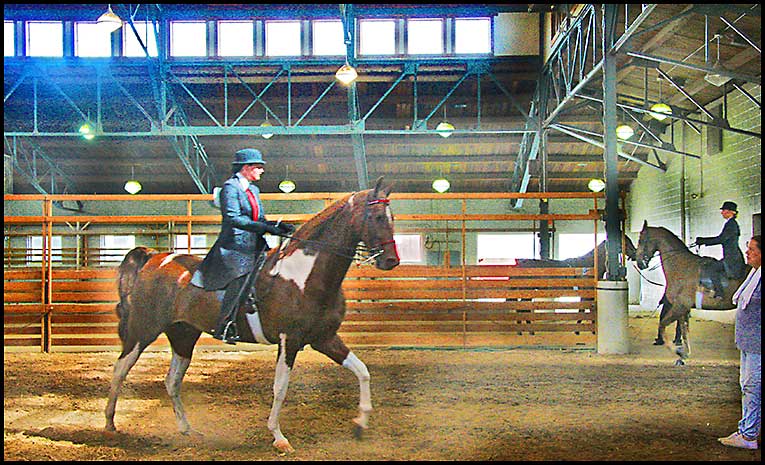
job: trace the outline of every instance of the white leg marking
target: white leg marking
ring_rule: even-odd
[[[171,253],[173,254],[168,255],[160,264],[158,268],[160,268],[175,260],[173,259],[180,255],[176,253]]]
[[[187,420],[180,396],[180,392],[182,381],[189,366],[191,360],[181,356],[173,351],[172,359],[168,373],[165,379],[165,383],[167,391],[171,399],[178,427],[181,433],[186,433],[190,431],[190,426]]]
[[[281,259],[277,265],[273,267],[269,274],[273,276],[278,275],[287,280],[291,280],[296,283],[300,290],[304,291],[306,282],[309,276],[318,255],[306,255],[301,248],[292,254]]]
[[[367,428],[369,415],[372,409],[370,386],[370,375],[366,366],[362,361],[357,358],[353,352],[350,352],[341,365],[353,372],[359,380],[360,388],[360,403],[359,401],[360,416],[353,421],[363,428]]]
[[[286,452],[292,450],[287,439],[280,430],[279,421],[279,416],[282,405],[285,398],[289,382],[290,370],[286,363],[286,334],[280,333],[280,351],[276,366],[274,383],[273,387],[274,397],[271,411],[268,420],[268,428],[272,433],[275,439],[273,445],[279,449]]]
[[[115,431],[114,418],[117,399],[123,382],[130,370],[136,362],[140,354],[138,342],[133,350],[123,358],[118,360],[115,364],[107,404],[105,411],[106,421],[106,430],[111,431]]]
[[[254,313],[245,315],[253,335],[257,343],[264,344],[271,344],[266,338],[263,332],[262,327],[259,316],[259,311]]]

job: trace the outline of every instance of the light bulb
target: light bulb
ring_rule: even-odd
[[[455,128],[453,125],[445,121],[443,121],[437,125],[436,129],[441,137],[447,138],[451,135]]]
[[[269,139],[275,134],[271,133],[264,133],[260,135],[265,139]],[[264,127],[272,127],[272,125],[267,121],[265,121],[259,126]]]
[[[665,120],[668,116],[672,114],[672,110],[670,106],[664,103],[656,103],[649,109],[651,110],[649,114],[655,119],[659,121]]]
[[[447,179],[443,178],[440,178],[433,181],[432,186],[434,190],[440,193],[443,193],[447,191],[450,187],[450,183]]]
[[[125,183],[124,187],[125,191],[126,191],[131,194],[136,194],[141,191],[142,187],[140,183],[136,180],[130,180]]]
[[[284,180],[280,182],[278,186],[281,191],[285,193],[289,193],[295,190],[296,186],[294,182],[288,179],[284,179]]]
[[[596,179],[591,179],[588,184],[588,188],[593,192],[601,192],[605,187],[605,183],[603,180],[595,178]]]
[[[619,126],[616,129],[617,137],[624,140],[629,139],[634,134],[634,130],[628,125],[624,124]]]

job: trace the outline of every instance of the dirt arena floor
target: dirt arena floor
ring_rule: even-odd
[[[358,384],[355,375],[308,348],[299,354],[280,422],[296,452],[281,456],[271,446],[272,438],[265,425],[271,405],[275,350],[267,349],[251,352],[198,351],[187,374],[183,395],[190,423],[202,435],[189,437],[178,434],[163,381],[171,355],[165,351],[145,353],[129,375],[116,408],[117,433],[105,434],[103,412],[116,353],[4,353],[4,460],[616,460],[761,460],[761,452],[724,447],[715,440],[734,431],[740,414],[740,392],[738,386],[738,352],[733,344],[733,325],[691,319],[692,357],[687,366],[673,367],[674,355],[665,347],[651,346],[656,326],[656,315],[629,318],[632,352],[628,355],[599,355],[591,350],[430,350],[353,348],[370,370],[374,410],[369,429],[361,440],[353,439],[351,419],[357,414]]]

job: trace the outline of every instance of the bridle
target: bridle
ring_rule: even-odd
[[[352,260],[359,266],[371,262],[384,253],[384,246],[390,244],[394,244],[394,250],[398,258],[398,253],[394,239],[383,241],[378,241],[370,246],[366,244],[358,244],[354,250],[341,249],[324,241],[309,239],[298,238],[291,235],[285,237],[289,239],[318,246],[318,248],[329,251],[335,255]],[[363,219],[362,228],[366,228],[367,235],[370,235],[369,231],[370,207],[374,205],[382,204],[389,205],[390,200],[386,198],[381,199],[367,200]]]

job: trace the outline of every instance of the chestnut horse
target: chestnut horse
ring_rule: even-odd
[[[655,252],[659,253],[666,284],[665,293],[662,299],[663,306],[660,318],[656,345],[662,345],[664,340],[664,328],[676,320],[680,326],[680,344],[674,351],[679,357],[674,364],[683,365],[685,360],[690,354],[690,346],[688,336],[690,308],[700,308],[706,310],[729,310],[735,308],[731,301],[732,296],[743,281],[730,279],[723,283],[724,295],[718,299],[712,298],[708,290],[702,287],[701,280],[705,268],[714,262],[715,258],[696,255],[673,233],[662,227],[650,227],[644,222],[637,249],[637,267],[641,270],[646,269]]]
[[[372,408],[368,368],[349,349],[336,333],[345,315],[345,302],[341,285],[361,240],[372,252],[376,267],[388,271],[400,264],[393,236],[393,219],[388,203],[389,187],[383,189],[379,178],[375,188],[347,195],[329,206],[299,228],[281,248],[270,251],[254,285],[257,298],[257,313],[251,304],[242,306],[235,315],[242,342],[279,344],[273,388],[274,398],[267,425],[274,437],[273,446],[284,453],[294,451],[279,427],[279,414],[286,395],[290,375],[298,351],[308,345],[354,373],[358,377],[360,388],[359,416],[353,420],[357,436],[366,428]],[[120,265],[118,282],[120,301],[117,306],[122,353],[115,364],[106,410],[106,430],[113,432],[116,401],[123,382],[143,351],[162,333],[166,334],[172,349],[172,358],[165,382],[180,433],[192,433],[180,397],[181,383],[191,360],[193,349],[202,332],[212,332],[219,314],[220,303],[214,291],[209,292],[188,284],[201,259],[191,255],[173,254],[139,247],[130,251]]]

